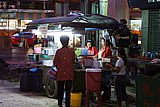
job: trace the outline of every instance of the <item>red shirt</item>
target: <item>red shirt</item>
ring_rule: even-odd
[[[54,63],[54,66],[56,66],[58,71],[57,73],[57,77],[56,80],[58,81],[69,80],[73,80],[74,78],[74,70],[75,54],[74,49],[66,47],[58,49],[55,55],[53,63]]]
[[[101,56],[103,57],[101,58],[104,58],[112,56],[112,51],[110,47],[109,46],[105,47],[105,50],[103,51]],[[98,57],[98,53],[94,56]]]
[[[95,55],[99,52],[98,51],[95,46],[92,46],[94,47],[88,48],[88,54],[91,55]]]

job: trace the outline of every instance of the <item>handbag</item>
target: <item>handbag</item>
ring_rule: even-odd
[[[54,80],[56,80],[57,74],[57,69],[53,64],[52,67],[48,70],[47,75],[48,77]]]

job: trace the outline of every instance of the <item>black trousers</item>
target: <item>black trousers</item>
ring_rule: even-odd
[[[66,102],[65,100],[66,106],[64,107],[70,107],[70,96],[72,84],[72,80],[66,80],[64,81],[58,81],[58,103],[59,107],[62,107],[62,103],[63,99],[64,91],[66,92]]]
[[[117,100],[120,101],[126,101],[128,98],[126,90],[126,82],[127,78],[126,75],[117,75],[115,82],[115,92],[116,90]]]
[[[111,92],[111,86],[110,81],[111,75],[111,71],[107,71],[103,70],[102,73],[102,78],[101,87],[101,91],[103,91],[104,92],[101,97],[102,97],[102,100],[110,100]]]

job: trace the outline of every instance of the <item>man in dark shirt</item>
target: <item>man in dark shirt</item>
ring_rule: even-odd
[[[129,47],[130,43],[131,33],[128,27],[127,26],[127,21],[125,19],[121,19],[120,22],[121,23],[123,24],[118,28],[120,29],[116,30],[116,37],[115,35],[116,41],[116,45],[117,47],[121,47],[125,48],[126,52],[127,56],[128,55]]]
[[[129,29],[126,24],[127,24],[127,21],[125,19],[121,19],[120,21],[122,24],[121,28],[120,26],[119,29],[118,28],[116,38],[117,44],[117,46],[120,47],[128,48],[130,44],[130,37],[131,33]]]

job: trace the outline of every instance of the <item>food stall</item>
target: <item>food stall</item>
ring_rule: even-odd
[[[120,25],[120,23],[116,20],[113,18],[101,15],[94,14],[90,15],[85,15],[77,13],[73,13],[63,17],[58,17],[48,18],[33,20],[32,22],[28,23],[28,26],[34,26],[46,24],[50,27],[47,27],[53,30],[48,30],[48,32],[44,35],[47,37],[53,37],[54,39],[55,44],[58,44],[54,47],[55,48],[51,47],[55,54],[55,50],[62,46],[61,45],[59,41],[60,36],[64,34],[68,35],[72,40],[70,44],[71,47],[75,48],[78,60],[75,62],[75,79],[73,83],[73,91],[76,92],[85,92],[85,69],[86,67],[81,63],[84,57],[88,55],[87,52],[87,50],[83,47],[85,47],[85,43],[87,36],[85,34],[87,30],[94,30],[99,31],[97,30],[111,29],[115,29],[119,27]],[[45,68],[43,75],[43,80],[45,87],[46,92],[48,97],[57,97],[57,85],[56,81],[47,78],[46,74],[49,67],[47,66],[50,64],[45,64],[46,67]],[[76,38],[78,38],[81,40],[80,44],[81,44],[77,49],[76,42]],[[96,37],[96,38],[98,42],[96,42],[96,46],[99,46],[99,35],[97,32]],[[54,53],[52,59],[50,59],[52,62],[54,55]],[[47,46],[47,48],[43,48],[44,50],[48,48]],[[80,58],[81,61],[79,61]]]

